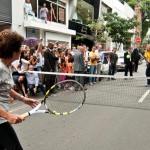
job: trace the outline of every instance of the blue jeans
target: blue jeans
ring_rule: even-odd
[[[96,72],[96,66],[92,66],[91,64],[90,69],[90,74],[94,74],[95,76]],[[95,77],[89,77],[89,82],[95,82]]]
[[[37,66],[37,71],[42,72],[43,68],[41,66]],[[42,82],[43,78],[42,80],[42,74],[38,74],[40,81],[40,83],[44,83]]]
[[[110,64],[109,66],[109,70],[108,75],[114,75],[116,70],[116,64]]]
[[[37,89],[40,89],[42,92],[44,96],[46,94],[46,90],[44,86],[42,85],[44,84],[39,83]],[[35,85],[34,84],[28,84],[28,87],[32,95],[36,95],[35,94],[33,89],[35,88]]]
[[[82,76],[75,76],[75,80],[78,82],[84,87],[84,77]],[[74,73],[80,74],[84,74],[84,71],[74,71]]]

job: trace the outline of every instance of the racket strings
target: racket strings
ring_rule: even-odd
[[[78,85],[75,83],[68,82],[64,83],[64,82],[59,84],[53,89],[57,92],[55,94],[51,94],[51,96],[49,96],[46,100],[46,104],[48,105],[49,109],[60,113],[69,112],[73,110],[78,108],[83,103],[84,97],[84,93],[83,88],[79,85]],[[80,87],[78,91],[75,90],[76,87]]]

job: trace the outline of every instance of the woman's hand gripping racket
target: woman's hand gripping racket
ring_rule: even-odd
[[[65,115],[70,114],[76,111],[81,108],[85,101],[86,95],[86,94],[82,85],[79,83],[73,80],[66,80],[59,82],[54,85],[47,91],[45,96],[43,100],[33,109],[21,115],[22,118],[25,118],[34,114],[43,113],[48,113],[56,115]]]

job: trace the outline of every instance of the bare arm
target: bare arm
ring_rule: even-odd
[[[40,103],[39,102],[38,100],[37,100],[25,97],[19,94],[15,91],[12,89],[11,89],[9,93],[11,97],[12,97],[19,100],[24,102],[26,104],[32,107],[33,108]]]
[[[26,98],[27,97],[29,96],[26,94],[26,92],[25,87],[23,83],[21,86],[23,92]]]
[[[4,118],[5,119],[11,124],[16,124],[22,122],[23,120],[19,115],[15,114],[11,114],[5,111],[4,109],[0,108],[0,117]]]

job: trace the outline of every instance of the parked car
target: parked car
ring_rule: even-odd
[[[118,51],[117,53],[118,57],[117,70],[118,71],[124,71],[125,70],[124,57],[124,53],[127,51]],[[140,65],[142,64],[142,60],[145,58],[140,54],[139,66]]]
[[[124,55],[125,51],[119,51],[117,52],[118,58],[118,62],[116,68],[117,71],[124,71],[125,69],[124,59]]]
[[[104,61],[101,67],[101,74],[104,75],[108,75],[109,68],[108,59],[109,56],[111,52],[112,53],[111,51],[103,51],[104,57]]]

